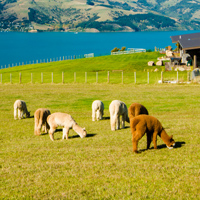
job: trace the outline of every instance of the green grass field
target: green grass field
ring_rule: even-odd
[[[145,85],[97,84],[25,84],[5,84],[0,86],[1,95],[0,116],[1,126],[0,130],[1,150],[0,172],[1,176],[1,190],[0,199],[199,199],[200,153],[199,122],[200,116],[199,97],[199,85]],[[121,99],[129,107],[132,102],[138,102],[146,106],[150,114],[158,118],[166,129],[169,135],[173,135],[177,146],[171,150],[167,149],[162,140],[158,137],[158,150],[146,150],[146,137],[142,138],[139,143],[140,154],[133,154],[132,149],[130,126],[126,122],[126,128],[112,132],[110,126],[108,106],[113,99]],[[55,134],[55,139],[53,143],[47,134],[39,136],[34,136],[34,118],[19,120],[14,120],[13,113],[13,104],[16,99],[26,100],[28,109],[33,114],[35,110],[41,107],[49,108],[52,113],[59,111],[71,114],[80,126],[85,127],[88,133],[87,137],[82,139],[71,129],[69,140],[62,140],[62,133],[60,128]],[[99,99],[103,101],[105,106],[105,118],[101,121],[92,122],[91,115],[91,104],[94,99]]]
[[[1,190],[0,199],[118,199],[199,199],[200,185],[200,139],[199,134],[200,106],[200,84],[134,84],[129,76],[125,85],[119,82],[103,83],[88,82],[87,84],[83,82],[59,84],[55,83],[21,83],[6,83],[0,84],[0,124],[0,154],[0,186]],[[150,149],[146,151],[146,135],[141,139],[138,146],[140,154],[133,154],[129,123],[126,123],[126,128],[111,132],[108,106],[113,99],[118,99],[125,102],[128,108],[134,101],[142,104],[148,109],[149,114],[159,119],[169,135],[173,135],[177,147],[169,151],[162,140],[158,138],[158,149],[154,151],[152,143]],[[74,131],[70,129],[69,140],[62,140],[62,131],[60,126],[54,135],[55,141],[51,141],[47,133],[40,136],[34,136],[34,121],[33,114],[37,108],[49,108],[51,112],[65,112],[71,115],[81,127],[85,127],[88,134],[86,138],[81,139]],[[32,117],[20,120],[14,120],[13,111],[13,105],[16,99],[21,99],[25,101]],[[30,73],[48,71],[45,66],[51,67],[47,64],[18,67],[0,70],[0,74],[16,73],[29,70]],[[92,122],[92,112],[91,108],[92,102],[97,99],[103,100],[105,109],[104,120]],[[110,70],[117,70],[122,69],[122,65],[115,68],[115,57],[107,57],[110,61]],[[92,71],[92,64],[79,67],[79,72]],[[62,62],[52,64],[58,65],[55,70],[62,72]],[[125,72],[134,72],[134,68]],[[82,62],[76,59],[72,65],[76,62]],[[99,58],[92,62],[97,63]],[[67,66],[69,61],[64,62]],[[53,71],[52,67],[49,71]]]

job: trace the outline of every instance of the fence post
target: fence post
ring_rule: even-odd
[[[108,74],[107,77],[108,75],[108,80],[107,80],[109,84],[110,80],[110,74],[108,70]]]
[[[188,70],[187,75],[187,80],[189,83],[190,79],[190,72]]]
[[[31,72],[31,83],[33,83],[33,74]]]
[[[10,83],[12,83],[12,74],[10,72]]]
[[[53,71],[52,73],[52,84],[53,82]]]
[[[87,72],[85,72],[85,83],[87,83]]]
[[[98,72],[96,72],[96,83],[98,83]]]
[[[161,71],[161,83],[163,83],[163,71]]]
[[[149,85],[149,70],[147,73],[147,82]]]
[[[64,72],[62,72],[62,82],[64,85]]]
[[[123,70],[122,72],[122,85],[123,83]]]
[[[177,71],[177,84],[179,80],[179,78],[178,69]]]
[[[74,82],[76,82],[76,72],[74,72]]]
[[[43,83],[43,73],[41,71],[41,83]]]
[[[136,72],[134,72],[135,84],[136,82]]]
[[[19,74],[19,82],[21,85],[21,71]]]

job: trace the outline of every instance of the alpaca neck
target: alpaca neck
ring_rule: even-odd
[[[170,139],[171,139],[169,135],[168,135],[164,129],[163,129],[160,134],[161,139],[163,140],[166,145],[169,145],[170,143]]]
[[[76,123],[74,124],[73,124],[72,128],[76,133],[80,135],[82,133],[83,129]]]

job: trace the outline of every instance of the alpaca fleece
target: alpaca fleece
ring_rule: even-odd
[[[104,111],[104,106],[103,102],[99,100],[95,100],[94,102],[93,100],[92,107],[92,121],[95,121],[95,118],[98,120],[96,121],[101,120],[103,119]]]
[[[138,152],[137,149],[138,144],[139,140],[143,137],[146,132],[147,136],[147,149],[149,149],[151,142],[153,139],[154,149],[157,149],[157,136],[158,134],[167,146],[169,148],[173,148],[174,144],[175,146],[175,142],[172,137],[173,136],[169,136],[164,129],[159,120],[152,116],[146,115],[138,115],[131,120],[130,124],[132,136],[133,152]]]
[[[45,108],[40,108],[36,110],[34,114],[35,125],[34,128],[34,134],[36,135],[40,135],[41,133],[41,128],[43,132],[47,133],[47,131],[49,128],[49,127],[47,123],[47,117],[51,114],[49,110]]]
[[[17,115],[18,113],[18,118],[20,119],[25,118],[25,114],[27,119],[29,116],[30,118],[30,112],[28,112],[27,107],[25,101],[21,100],[16,100],[14,103],[14,119],[17,119]]]
[[[111,130],[114,131],[115,131],[115,128],[118,129],[120,128],[120,116],[122,116],[121,127],[124,128],[125,128],[125,121],[129,122],[128,111],[127,107],[125,103],[119,100],[114,100],[110,103],[109,108],[110,116]]]
[[[63,135],[62,139],[68,139],[69,131],[71,128],[82,138],[86,136],[87,134],[85,128],[81,128],[75,121],[72,117],[72,116],[66,113],[57,112],[52,114],[47,117],[47,122],[50,128],[49,133],[50,138],[53,142],[54,140],[54,132],[55,132],[57,127],[59,126],[63,127]]]
[[[135,117],[139,115],[144,114],[149,115],[148,110],[145,108],[146,107],[138,103],[132,103],[128,109],[128,113],[129,117],[130,120]]]

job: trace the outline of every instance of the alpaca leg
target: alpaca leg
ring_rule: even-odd
[[[159,133],[155,132],[153,134],[153,139],[154,149],[157,149],[157,134]]]
[[[110,116],[111,128],[112,131],[115,131],[115,127],[116,121],[115,116]]]
[[[18,109],[18,118],[21,119],[22,117],[22,111]]]
[[[39,132],[38,128],[38,121],[35,119],[34,133],[35,135],[39,135],[40,130]]]
[[[120,127],[120,115],[116,116],[116,129],[118,130]]]
[[[152,137],[150,133],[146,133],[147,135],[147,149],[149,149],[152,139]]]
[[[42,132],[45,132],[46,134],[46,127],[44,123],[42,126]]]
[[[14,108],[14,118],[16,121],[17,117],[17,108]]]
[[[122,115],[122,128],[125,128],[125,126],[126,114]]]
[[[63,135],[62,139],[65,139],[66,136],[66,141],[68,139],[69,129],[68,127],[64,127],[63,130]]]
[[[100,112],[101,111],[97,110],[97,121],[101,120],[100,119]]]
[[[145,133],[144,133],[140,130],[136,130],[138,131],[134,131],[136,132],[134,133],[132,138],[133,148],[133,152],[138,153],[137,149],[139,140],[142,138]]]
[[[95,121],[95,110],[93,108],[92,113],[92,121]]]
[[[54,140],[54,133],[56,129],[52,128],[50,128],[49,133],[50,138],[53,142]]]
[[[99,119],[102,120],[103,118],[103,112],[101,111],[99,111]]]

